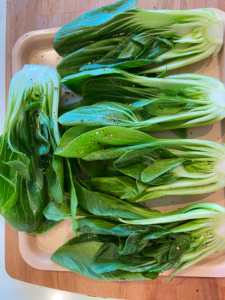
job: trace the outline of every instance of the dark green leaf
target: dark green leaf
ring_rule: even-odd
[[[86,181],[86,182],[91,189],[91,190],[96,191],[102,192],[107,194],[119,197],[121,199],[126,199],[132,197],[133,197],[138,194],[139,194],[137,187],[136,181],[128,177],[124,176],[119,176],[115,177],[103,177],[93,178],[90,180]]]
[[[115,127],[111,126],[102,128],[89,132],[83,134],[78,137],[73,129],[72,129],[65,133],[60,142],[60,143],[55,152],[55,154],[66,157],[72,157],[83,158],[88,154],[101,149],[105,147],[113,146],[126,145],[138,144],[154,140],[152,137],[147,134],[131,129],[120,127]]]
[[[85,209],[91,213],[95,215],[109,217],[117,218],[132,219],[147,218],[157,212],[146,208],[142,208],[141,206],[136,206],[113,197],[108,195],[96,192],[92,192],[88,190],[83,187],[75,180],[75,184],[78,200],[79,198],[79,204]]]
[[[88,161],[99,160],[105,160],[107,159],[114,160],[118,158],[122,160],[123,159],[129,161],[136,156],[140,156],[139,153],[143,153],[151,151],[151,148],[154,148],[155,144],[154,142],[154,138],[152,138],[152,140],[147,143],[140,144],[132,146],[113,147],[101,150],[96,151],[84,157],[83,159]],[[150,135],[149,138],[151,138]],[[121,163],[121,161],[118,162]],[[134,131],[137,132],[139,131]]]
[[[91,267],[94,272],[101,274],[107,272],[111,272],[120,269],[132,272],[142,272],[146,271],[155,272],[161,272],[161,267],[155,261],[148,258],[142,256],[137,253],[132,255],[123,255],[119,254],[118,247],[116,243],[108,243],[110,244],[105,243],[98,251],[96,254],[95,259]]]
[[[173,98],[171,97],[163,97],[153,100],[149,101],[149,103],[147,106],[147,101],[146,101],[144,109],[150,113],[155,116],[163,116],[174,115],[183,109],[183,108],[186,104],[186,100]]]
[[[135,26],[128,28],[126,24],[124,24],[124,19],[127,15],[126,10],[130,8],[136,4],[137,0],[123,0],[112,4],[95,9],[84,14],[69,23],[65,25],[59,30],[55,36],[54,41],[54,47],[60,56],[65,56],[83,47],[88,44],[101,38],[102,35],[106,35],[110,37],[121,33],[132,32]]]
[[[169,242],[165,243],[148,247],[144,248],[142,251],[142,253],[144,256],[153,258],[160,264],[168,261],[168,254],[170,250],[170,248],[172,241],[167,241]]]
[[[64,194],[63,201],[60,203],[58,203],[54,201],[49,202],[49,203],[44,210],[43,213],[46,218],[50,220],[60,221],[61,220],[68,219],[72,218],[70,204],[70,199],[68,194]]]
[[[144,226],[140,226],[124,224],[119,223],[114,221],[108,220],[101,218],[92,217],[88,217],[86,218],[82,218],[76,219],[76,227],[78,232],[86,233],[101,234],[111,235],[121,237],[129,236],[131,234],[135,231],[144,228]]]
[[[185,234],[177,234],[176,240],[173,241],[171,245],[168,257],[168,260],[175,264],[178,262],[179,264],[180,257],[186,252],[190,249],[190,241],[191,243],[190,237],[189,235],[184,233]]]
[[[139,86],[135,83],[129,82],[129,80],[126,80],[120,75],[116,77],[116,78],[112,77],[92,79],[86,82],[83,87],[83,97],[84,105],[89,105],[98,102],[104,102],[108,101],[120,103],[133,103],[137,101],[140,101],[144,99],[148,99],[147,103],[149,103],[149,98],[152,97],[153,92],[159,90],[156,88],[147,88]]]
[[[154,272],[143,272],[142,274],[145,278],[153,280],[157,278],[159,274],[160,273]]]
[[[159,56],[167,52],[172,48],[174,47],[173,43],[169,40],[164,38],[156,37],[154,37],[154,41],[150,40],[151,45],[149,47],[145,47],[145,51],[138,57],[144,59],[149,59],[154,60],[157,62],[161,62],[160,58],[158,59]],[[151,37],[151,32],[150,34],[150,39]]]
[[[169,159],[158,159],[156,160],[145,169],[141,174],[141,181],[145,182],[150,182],[161,175],[175,168],[181,164],[185,161],[185,159],[179,158],[173,158]]]
[[[2,215],[8,223],[18,231],[22,231],[29,232],[37,230],[41,225],[44,219],[43,212],[44,207],[46,206],[48,201],[47,192],[45,185],[39,186],[36,182],[34,185],[32,181],[31,183],[25,181],[23,178],[19,188],[20,193],[17,202],[9,209],[2,211],[0,210]],[[4,195],[4,199],[7,199],[5,193]]]
[[[183,139],[186,139],[187,137],[187,128],[180,128],[176,129],[173,129],[173,130],[177,135]]]
[[[75,220],[76,212],[78,204],[78,201],[76,191],[73,180],[73,174],[71,168],[70,161],[67,157],[66,161],[67,173],[66,172],[68,186],[69,190],[70,199],[71,213],[74,228],[75,230]]]
[[[60,203],[63,199],[64,187],[64,179],[63,177],[64,175],[63,158],[56,155],[53,155],[51,163],[47,163],[46,170],[46,177],[48,185],[49,190],[51,195],[54,199],[56,201]]]
[[[80,69],[80,71],[85,71],[99,69],[106,68],[110,68],[125,69],[134,68],[142,66],[147,65],[153,62],[152,60],[148,59],[140,59],[136,60],[133,58],[134,59],[120,58],[122,59],[117,59],[116,62],[113,58],[112,60],[101,61],[101,65],[96,62],[96,64],[88,65],[85,66]]]
[[[59,221],[67,219],[72,219],[71,209],[70,202],[70,195],[66,193],[65,192],[63,199],[64,200],[60,203],[58,203],[54,201],[49,202],[45,209],[44,209],[43,213],[46,218],[50,220]],[[94,216],[84,209],[82,207],[78,206],[76,210],[76,216],[91,216],[93,217]]]
[[[39,235],[47,232],[53,228],[61,223],[61,221],[56,221],[52,220],[44,219],[43,223],[41,225],[37,230],[32,232],[27,232],[30,234],[35,235]]]
[[[100,58],[97,62],[97,64],[102,64],[102,62],[106,62],[106,64],[108,60],[114,60],[116,62],[117,59],[120,54],[129,43],[131,40],[135,35],[136,34],[132,33],[128,36],[120,43],[113,49],[106,54],[105,55],[104,57]]]
[[[127,126],[132,127],[132,125],[141,121],[140,115],[136,112],[131,111],[128,106],[122,104],[116,103],[101,103],[90,106],[86,106],[78,108],[62,115],[59,119],[59,123],[65,126],[74,126],[78,125],[95,126],[112,126],[110,125]]]
[[[153,186],[157,186],[162,185],[169,184],[175,181],[179,178],[179,176],[169,171],[152,180],[149,184],[149,185]]]
[[[80,159],[78,161],[81,168],[88,176],[92,178],[95,177],[101,177],[105,175],[107,171],[108,163],[108,161],[87,161]]]
[[[160,74],[156,77],[158,78],[165,78],[166,74],[166,70],[164,71]]]
[[[123,36],[119,37],[117,37],[109,39],[101,40],[93,43],[70,54],[63,59],[57,66],[57,70],[60,74],[63,77],[76,73],[78,73],[80,68],[85,65],[89,65],[94,63],[94,62],[99,60],[99,58],[104,57],[106,53],[113,51],[117,45],[127,38]]]
[[[104,276],[96,274],[91,268],[91,265],[95,255],[104,243],[106,241],[112,239],[112,237],[108,238],[105,236],[100,236],[89,234],[85,234],[78,237],[80,238],[76,237],[66,243],[61,247],[55,251],[51,258],[52,261],[68,269],[73,272],[80,273],[80,274],[88,276],[92,278],[104,280]]]
[[[132,39],[126,47],[124,47],[124,48],[120,54],[119,54],[118,58],[126,58],[135,57],[141,53],[144,49],[143,45],[135,41],[135,39],[133,39],[133,41]]]
[[[142,150],[136,151],[136,149],[129,151],[124,154],[117,160],[114,163],[117,169],[121,172],[136,179],[143,181],[141,176],[144,171],[151,166],[154,166],[154,163],[160,158],[170,157],[174,157],[174,155],[169,151],[160,145],[156,145],[152,143],[153,144],[149,144],[149,146]],[[160,175],[156,176],[157,177]]]
[[[94,76],[100,76],[106,74],[114,74],[121,73],[120,70],[115,69],[111,68],[104,68],[106,69],[101,69],[86,71],[76,74],[65,77],[60,81],[65,84],[68,88],[78,94],[82,95],[82,93],[83,85],[88,81]]]
[[[32,175],[31,177],[30,171],[28,166],[22,162],[18,160],[13,160],[15,161],[3,162],[11,168],[13,169],[25,179],[29,181],[31,181]]]
[[[136,231],[138,232],[132,232],[127,239],[123,238],[120,238],[119,247],[118,252],[119,250],[119,254],[124,255],[130,255],[139,251],[138,247],[140,238],[141,238],[142,234],[143,233]]]

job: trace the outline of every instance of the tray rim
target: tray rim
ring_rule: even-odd
[[[25,47],[23,46],[30,46],[35,41],[39,39],[48,38],[54,38],[54,37],[57,32],[61,27],[57,27],[53,28],[45,29],[30,31],[22,35],[16,42],[13,47],[12,52],[12,76],[15,75],[16,72],[18,72],[18,62],[20,56],[21,58],[21,49]],[[34,38],[35,36],[35,40]]]

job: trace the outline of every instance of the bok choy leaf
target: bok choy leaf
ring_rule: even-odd
[[[102,35],[111,37],[120,34],[122,27],[125,32],[127,31],[130,32],[129,27],[123,25],[124,20],[120,19],[120,15],[116,14],[120,14],[129,20],[129,16],[125,13],[127,9],[129,9],[136,5],[137,0],[123,0],[117,2],[110,5],[104,6],[88,12],[65,25],[59,30],[55,36],[54,41],[54,47],[58,54],[64,57],[65,56],[81,48],[86,45],[91,44],[93,41],[102,40]],[[105,27],[107,21],[110,27]],[[112,24],[109,23],[112,19]],[[114,27],[118,26],[118,28]]]

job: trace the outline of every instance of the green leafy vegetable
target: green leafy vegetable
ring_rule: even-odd
[[[108,126],[115,125],[147,131],[155,131],[171,129],[183,130],[189,127],[202,126],[212,124],[222,120],[225,116],[225,93],[224,84],[214,78],[197,74],[185,74],[169,76],[164,78],[150,78],[136,75],[120,70],[113,71],[112,69],[105,69],[101,76],[91,80],[91,75],[98,76],[96,70],[88,73],[89,79],[83,86],[82,96],[83,94],[82,106],[72,110],[60,116],[59,121],[63,126]],[[72,85],[72,82],[77,85],[84,76],[80,73],[63,79],[64,83]],[[186,137],[186,132],[176,132]]]
[[[129,221],[121,220],[122,222],[135,225],[146,225],[172,223],[179,221],[188,221],[183,224],[169,230],[172,232],[177,233],[190,234],[191,242],[191,246],[187,252],[185,251],[182,256],[177,270],[173,274],[170,280],[180,272],[186,269],[207,257],[211,254],[223,250],[225,246],[224,231],[225,221],[224,223],[225,210],[223,206],[211,203],[199,203],[171,213],[171,215],[162,213],[158,217],[147,220]],[[182,236],[181,245],[182,241],[186,243],[188,240]],[[185,245],[182,245],[182,249],[178,246],[178,250],[184,249]],[[176,252],[175,248],[172,253]]]
[[[58,73],[49,67],[30,65],[25,65],[23,69],[14,76],[11,82],[9,93],[7,112],[3,133],[0,144],[0,212],[10,225],[20,231],[24,231],[34,234],[41,234],[49,230],[58,224],[64,218],[66,213],[75,218],[77,206],[77,199],[73,181],[73,176],[79,177],[78,166],[76,160],[64,158],[53,154],[61,138],[58,121],[58,109],[61,92],[61,79]],[[64,192],[68,192],[70,197],[69,214],[65,207],[63,200]],[[64,164],[67,169],[64,176]],[[56,206],[60,212],[58,216]],[[46,215],[42,214],[46,208]]]
[[[49,201],[48,190],[45,179],[46,174],[44,170],[47,169],[51,160],[51,152],[54,148],[55,142],[59,142],[60,138],[58,128],[57,116],[60,88],[60,76],[52,69],[48,67],[26,65],[23,69],[14,76],[11,82],[9,91],[7,111],[4,127],[3,134],[1,138],[0,149],[0,212],[4,218],[8,221],[11,226],[20,231],[31,232],[35,231],[43,227],[44,222],[43,210]],[[58,160],[63,160],[60,156]]]
[[[61,141],[56,151],[58,155],[66,157],[81,157],[83,161],[90,162],[98,162],[102,165],[101,161],[106,162],[108,159],[112,164],[115,171],[119,171],[118,175],[110,175],[107,171],[110,165],[106,166],[103,172],[99,177],[95,177],[96,173],[91,180],[87,182],[91,189],[113,195],[132,202],[137,202],[159,197],[166,195],[183,195],[200,194],[213,192],[225,186],[224,163],[225,147],[214,142],[198,140],[159,140],[139,131],[118,126],[111,126],[91,131],[80,135],[79,137],[66,134],[62,137]],[[130,177],[124,178],[126,181],[120,182],[119,179],[123,174]]]
[[[202,203],[189,206],[179,210],[166,213],[154,213],[149,219],[109,221],[90,217],[76,220],[77,230],[84,233],[79,238],[75,238],[65,244],[52,255],[52,260],[56,263],[67,268],[72,271],[78,273],[94,278],[104,280],[134,280],[134,276],[139,280],[157,278],[158,274],[170,269],[176,269],[169,281],[177,274],[207,257],[211,254],[223,250],[225,247],[224,225],[225,209],[219,205],[208,203]],[[132,277],[124,276],[124,272]]]
[[[142,73],[157,72],[178,68],[186,65],[194,63],[212,55],[216,55],[219,51],[223,42],[223,19],[210,9],[181,11],[177,10],[168,11],[164,10],[159,11],[136,9],[129,9],[136,4],[136,0],[122,0],[113,4],[99,8],[84,14],[61,28],[56,35],[54,39],[54,47],[58,54],[66,58],[58,65],[58,70],[63,76],[69,73],[72,74],[77,70],[83,71],[108,67],[127,68],[135,68],[143,65],[154,64],[150,70],[143,70]],[[113,45],[113,41],[118,37],[123,39],[117,44]],[[77,66],[67,68],[70,63]],[[101,48],[105,44],[105,51]],[[161,63],[161,65],[154,67],[154,65]],[[86,56],[88,54],[90,58],[89,61]]]
[[[76,237],[57,249],[51,257],[52,261],[72,271],[95,279],[112,281],[156,279],[159,274],[167,270],[176,269],[171,278],[213,253],[225,249],[225,208],[215,204],[207,203],[196,204],[174,211],[162,213],[136,204],[141,201],[167,195],[201,194],[215,191],[225,186],[225,147],[209,141],[156,139],[141,131],[155,131],[172,129],[180,136],[186,138],[188,127],[212,124],[223,119],[225,115],[224,95],[225,91],[224,85],[215,78],[194,74],[166,76],[166,71],[188,65],[218,53],[223,43],[223,19],[210,9],[183,11],[150,11],[131,8],[136,4],[137,0],[122,0],[113,4],[96,9],[83,15],[61,28],[54,38],[54,49],[64,58],[56,68],[63,78],[62,82],[60,75],[50,67],[27,65],[13,77],[10,87],[7,111],[3,134],[0,138],[0,214],[16,229],[34,235],[46,233],[65,219],[71,219]],[[59,118],[59,104],[62,84],[83,97],[81,101],[61,109]],[[84,171],[89,179],[81,180],[82,175]],[[149,69],[140,68],[150,63]],[[130,73],[122,70],[127,68]]]

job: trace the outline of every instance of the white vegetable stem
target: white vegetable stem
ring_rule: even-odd
[[[217,160],[214,167],[217,172],[223,175],[225,175],[225,156],[221,157],[218,161]]]
[[[223,220],[215,230],[215,232],[214,230],[216,236],[225,238],[225,220]]]
[[[206,37],[208,41],[215,44],[219,44],[219,45],[223,43],[223,28],[224,24],[223,23],[223,19],[220,19],[213,21],[209,23],[206,27],[204,32],[204,36]]]

